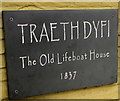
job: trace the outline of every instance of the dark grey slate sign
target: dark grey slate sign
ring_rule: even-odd
[[[5,35],[6,60],[7,67],[9,94],[9,99],[16,99],[26,97],[58,92],[89,87],[98,86],[109,84],[117,82],[117,46],[118,24],[118,10],[114,9],[104,9],[100,10],[50,10],[28,11],[3,11],[3,20]]]

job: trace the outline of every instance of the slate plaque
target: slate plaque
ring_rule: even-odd
[[[117,46],[118,24],[118,10],[114,9],[105,9],[99,10],[49,10],[27,11],[3,11],[3,20],[5,35],[6,60],[8,79],[8,85],[9,89],[8,91],[10,99],[17,99],[26,97],[58,92],[89,87],[98,86],[109,84],[117,82]]]

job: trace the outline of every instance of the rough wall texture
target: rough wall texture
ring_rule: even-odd
[[[65,9],[117,9],[118,7],[118,2],[98,2],[100,3],[94,2],[86,2],[88,3],[80,2],[82,3],[74,2],[60,2],[62,3],[56,2],[2,2],[2,10],[45,10],[52,9],[56,10]],[[84,89],[70,91],[58,93],[53,94],[49,94],[40,96],[36,96],[28,98],[26,99],[117,99],[118,97],[118,84],[120,83],[116,83],[116,84],[107,85],[99,87],[95,87]],[[4,36],[2,22],[2,14],[0,11],[0,99],[6,99],[8,98],[7,87],[7,83],[6,68],[5,59],[4,52],[5,54],[4,41]],[[119,50],[118,57],[118,67],[120,72],[120,31],[119,29],[118,42],[118,52]],[[119,20],[120,22],[120,18],[119,16]],[[120,7],[119,8],[120,10]],[[119,24],[120,26],[120,23]]]

